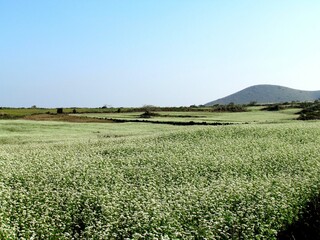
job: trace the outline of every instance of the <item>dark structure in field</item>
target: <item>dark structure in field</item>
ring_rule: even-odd
[[[63,108],[57,108],[57,114],[63,114]]]

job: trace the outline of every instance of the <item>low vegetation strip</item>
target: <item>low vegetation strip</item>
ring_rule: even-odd
[[[231,125],[236,123],[220,122],[204,122],[186,121],[165,121],[151,120],[147,120],[129,119],[119,119],[109,118],[105,118],[105,120],[107,120],[118,123],[132,122],[137,123],[143,123],[162,124],[166,124],[182,126],[199,125],[217,126],[222,125]]]
[[[32,115],[29,115],[22,118],[27,120],[44,121],[63,121],[68,122],[91,123],[101,123],[112,122],[111,120],[98,118],[91,118],[84,116],[78,116],[66,114],[36,114]]]
[[[92,125],[90,135],[87,129],[91,126],[76,124],[77,131],[71,129],[72,124],[49,124],[59,132],[59,126],[65,126],[64,135],[58,136],[64,140],[61,144],[55,134],[48,134],[46,142],[38,142],[39,130],[44,131],[47,125],[42,122],[29,123],[30,129],[21,129],[21,122],[7,122],[0,127],[0,137],[12,138],[12,143],[1,146],[0,153],[0,239],[277,239],[277,234],[301,218],[306,209],[307,203],[319,196],[320,184],[320,157],[318,143],[320,139],[320,126],[318,122],[259,125],[241,125],[210,127],[195,126],[188,128],[163,125],[168,131],[163,134],[158,131],[148,136],[111,137],[117,135],[115,131],[106,138],[99,137],[103,124]],[[122,132],[128,134],[142,124],[125,123]],[[75,137],[68,140],[71,130]],[[32,127],[38,127],[38,131],[33,131]],[[105,129],[115,129],[106,125]],[[28,141],[21,141],[24,137]]]
[[[28,120],[43,121],[62,121],[67,122],[90,123],[124,123],[128,122],[139,123],[166,124],[181,126],[200,125],[218,126],[219,125],[231,125],[235,123],[221,122],[202,122],[186,121],[182,122],[176,121],[165,121],[138,119],[121,119],[107,118],[89,117],[81,115],[59,114],[35,114],[33,115],[26,116],[22,119]]]

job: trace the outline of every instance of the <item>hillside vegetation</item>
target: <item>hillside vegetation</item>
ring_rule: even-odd
[[[273,85],[256,85],[247,88],[235,93],[223,98],[204,104],[207,106],[211,106],[217,104],[223,104],[223,105],[231,103],[240,104],[249,104],[253,102],[261,104],[264,103],[279,103],[296,101],[300,102],[309,101],[314,101],[320,98],[320,91],[306,91],[293,89],[281,86]]]

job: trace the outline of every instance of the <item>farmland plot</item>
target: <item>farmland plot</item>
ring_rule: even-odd
[[[164,112],[166,111],[153,112],[157,115],[147,119],[140,118],[143,112],[115,113],[93,113],[75,114],[78,116],[84,116],[92,118],[126,120],[124,121],[136,120],[141,121],[146,120],[152,122],[162,121],[169,122],[187,122],[192,121],[197,123],[202,122],[212,123],[215,122],[240,123],[269,123],[290,122],[299,117],[296,113],[300,109],[286,109],[279,111],[262,111],[259,109],[254,108],[250,108],[249,112],[212,112],[208,111],[196,112],[189,111],[183,112]]]
[[[0,238],[5,239],[141,239],[275,239],[278,232],[294,221],[298,219],[307,203],[319,196],[320,182],[320,153],[319,149],[320,131],[320,123],[297,123],[208,127],[181,127],[140,124],[95,124],[29,123],[22,121],[5,121],[0,123],[0,137],[2,141],[0,152]]]

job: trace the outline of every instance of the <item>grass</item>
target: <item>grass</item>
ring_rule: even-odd
[[[212,127],[195,126],[189,127],[179,126],[131,123],[81,123],[28,121],[24,120],[0,120],[0,127],[0,239],[181,239],[276,239],[277,233],[287,227],[301,217],[307,204],[319,195],[320,183],[320,157],[318,145],[320,138],[320,122],[290,122],[274,124],[254,124]],[[293,113],[282,113],[287,117]]]
[[[299,109],[287,109],[279,111],[274,112],[266,111],[261,111],[256,107],[251,109],[251,111],[245,112],[236,112],[232,113],[228,112],[168,112],[157,112],[159,115],[146,120],[151,121],[168,121],[187,122],[191,121],[198,122],[219,122],[242,123],[268,123],[285,122],[289,122],[299,117],[295,113],[299,111]],[[143,120],[140,116],[143,112],[133,112],[131,113],[102,113],[80,114],[77,116],[83,116],[95,118],[120,119],[131,120]]]

